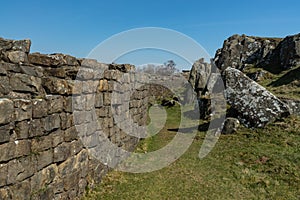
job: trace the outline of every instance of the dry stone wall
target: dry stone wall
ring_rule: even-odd
[[[112,113],[112,96],[114,92],[128,95],[126,102],[129,106],[126,114],[137,124],[142,125],[146,124],[147,96],[147,86],[136,89],[130,86],[137,83],[133,65],[110,65],[99,63],[94,60],[80,59],[67,55],[61,54],[46,55],[37,53],[30,54],[30,40],[13,41],[0,38],[0,153],[0,199],[79,199],[84,193],[87,187],[91,187],[100,181],[109,168],[89,154],[91,148],[95,148],[102,144],[95,139],[101,131],[107,134],[107,138],[116,145],[126,150],[133,150],[139,139],[125,133],[122,129],[117,126]],[[122,84],[122,90],[115,87],[116,83],[120,83],[119,79],[125,80]],[[82,137],[86,138],[87,143],[83,144]],[[97,121],[98,125],[90,123]]]

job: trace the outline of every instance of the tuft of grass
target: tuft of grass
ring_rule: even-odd
[[[136,174],[114,171],[110,172],[103,180],[101,184],[85,196],[83,200],[98,199],[194,199],[290,199],[300,199],[300,117],[292,116],[282,121],[276,122],[262,129],[258,129],[252,130],[241,127],[236,135],[221,135],[217,143],[211,152],[203,159],[199,159],[198,154],[206,134],[203,130],[198,132],[192,144],[184,155],[167,167],[160,170],[148,173]],[[165,127],[161,130],[159,134],[141,141],[139,147],[147,151],[152,151],[160,148],[164,146],[173,138],[175,133],[169,130],[178,127],[180,117],[180,113],[177,107],[167,109],[168,117]]]

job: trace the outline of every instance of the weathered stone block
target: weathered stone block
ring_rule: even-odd
[[[66,130],[65,129],[64,137],[64,141],[67,142],[74,141],[72,140],[78,139],[78,134],[76,129],[75,126],[72,126],[72,127]]]
[[[104,93],[103,96],[103,101],[105,106],[107,106],[111,105],[112,99],[112,93]]]
[[[52,146],[55,147],[62,143],[63,141],[64,143],[63,131],[59,129],[51,133],[52,141]]]
[[[60,128],[60,118],[59,114],[52,114],[45,118],[45,130],[48,131],[52,131],[52,130]]]
[[[68,158],[70,157],[70,143],[63,143],[54,148],[54,154],[53,161],[55,162],[59,162],[64,161]]]
[[[72,103],[72,97],[70,96],[66,97],[64,97],[63,105],[64,111],[69,113],[73,112]]]
[[[56,165],[57,164],[53,164],[49,166],[34,174],[34,175],[31,179],[31,189],[32,193],[38,193],[39,190],[46,187],[53,182],[56,177],[57,177],[58,173],[58,169]]]
[[[14,140],[15,146],[15,157],[20,157],[25,156],[30,154],[30,148],[31,150],[30,141],[28,140],[16,140],[15,142]]]
[[[95,97],[94,106],[96,108],[101,108],[103,105],[103,94],[101,93],[97,93],[96,95],[95,93]]]
[[[14,106],[13,101],[9,100],[10,99],[0,98],[0,125],[2,124],[6,124],[12,121],[14,116]]]
[[[31,199],[30,198],[30,193],[31,187],[30,189],[30,184],[29,180],[26,180],[22,181],[22,183],[18,183],[14,185],[11,186],[11,191],[14,191],[11,194],[12,199],[17,200]],[[19,192],[14,192],[17,191]]]
[[[45,75],[50,76],[52,76],[60,78],[64,78],[66,77],[66,73],[64,68],[46,68],[45,71]]]
[[[15,115],[15,120],[18,121],[22,121],[27,119],[31,119],[32,117],[32,104],[31,100],[17,99],[15,101],[14,99]]]
[[[95,93],[97,88],[97,83],[98,85],[97,81],[91,80],[85,80],[87,81],[83,81],[82,84],[82,93],[88,94]]]
[[[71,127],[72,126],[74,126],[73,117],[73,115],[68,113],[62,113],[60,114],[61,124],[61,129],[64,130],[65,130]]]
[[[33,175],[36,169],[36,163],[35,159],[31,156],[27,156],[19,159],[15,159],[9,162],[7,166],[8,166],[7,179],[7,184],[13,184],[17,182],[18,181],[22,181],[27,178]]]
[[[39,65],[55,67],[58,66],[66,65],[75,66],[79,64],[76,58],[68,55],[60,54],[48,54],[32,53],[34,54],[29,54],[28,57],[30,63]]]
[[[14,127],[10,124],[7,125],[1,126],[0,127],[0,143],[4,143],[9,141],[10,139],[10,134]]]
[[[45,119],[43,118],[41,119],[34,119],[28,122],[29,124],[29,130],[28,134],[30,138],[32,137],[41,136],[45,134]]]
[[[33,99],[32,102],[32,117],[35,118],[41,118],[47,115],[48,111],[48,106],[47,102],[43,99]]]
[[[100,92],[108,91],[109,87],[108,85],[108,81],[105,79],[99,81],[98,90]]]
[[[72,99],[72,103],[74,111],[78,110],[80,111],[85,109],[85,97],[84,95],[81,95],[77,96],[73,96]]]
[[[70,148],[70,152],[71,156],[74,156],[75,155],[82,150],[83,146],[82,141],[80,140],[75,140],[71,142]]]
[[[44,88],[48,94],[53,94],[68,95],[72,94],[73,86],[73,82],[69,80],[60,79],[52,77],[46,77],[48,78],[43,78],[42,84]]]
[[[76,170],[75,165],[75,160],[72,156],[71,158],[69,158],[60,164],[58,166],[58,172],[62,178],[66,177],[69,173],[70,174]]]
[[[5,95],[9,94],[9,93],[11,89],[10,85],[9,84],[9,78],[6,76],[2,76],[4,77],[0,77],[0,95]],[[1,66],[0,68],[1,70]]]
[[[31,76],[25,74],[21,74],[17,73],[18,74],[12,74],[10,78],[10,83],[12,90],[22,92],[28,92],[38,94],[40,95],[43,94],[43,91],[41,87],[41,83],[42,83],[41,79],[37,77]]]
[[[53,149],[51,149],[43,152],[39,152],[37,156],[37,170],[40,170],[45,167],[51,164],[52,162],[53,164]]]
[[[46,97],[46,101],[48,109],[48,114],[58,113],[63,111],[63,106],[64,106],[63,104],[64,100],[62,96],[60,95],[47,95]]]
[[[52,143],[53,137],[52,139],[52,134],[49,135],[35,138],[34,137],[31,141],[31,151],[34,152],[40,152],[48,149],[52,147]]]
[[[15,143],[13,142],[8,142],[10,143],[5,143],[0,145],[0,153],[1,151],[0,158],[0,162],[5,161],[7,161],[13,159],[15,155]]]
[[[95,104],[95,94],[89,94],[85,95],[86,99],[85,100],[86,105],[85,109],[88,111],[92,110],[96,107],[94,106]]]
[[[25,52],[19,51],[11,51],[7,53],[7,56],[10,61],[10,62],[18,64],[27,63],[28,61],[27,54]]]
[[[0,164],[0,187],[5,186],[7,183],[8,165],[6,164]],[[1,198],[1,194],[0,196]]]

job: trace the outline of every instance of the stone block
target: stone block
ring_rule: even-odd
[[[8,166],[7,164],[6,164],[0,164],[0,187],[2,187],[6,185],[7,183]],[[0,196],[1,198],[1,194]]]
[[[73,115],[68,113],[62,113],[60,114],[61,124],[61,129],[64,130],[65,130],[71,127],[72,126],[74,126]]]
[[[95,107],[95,94],[89,94],[85,95],[86,99],[85,98],[85,103],[86,107],[85,105],[85,110],[89,111],[94,109]]]
[[[104,93],[103,96],[103,102],[105,106],[107,106],[111,105],[112,99],[112,93]]]
[[[54,148],[54,152],[53,159],[54,162],[58,162],[65,161],[66,159],[70,157],[70,143],[63,143]]]
[[[103,105],[103,94],[101,93],[96,93],[95,96],[94,107],[97,108],[101,108]]]
[[[50,116],[46,117],[44,123],[46,132],[47,131],[52,131],[52,130],[60,128],[60,125],[61,123],[59,114],[51,114],[53,115],[48,115]]]
[[[11,90],[11,88],[9,84],[9,78],[7,76],[3,76],[3,78],[1,75],[0,82],[0,94],[5,95],[9,94],[9,93]],[[1,70],[0,72],[1,74]]]
[[[70,147],[70,152],[71,156],[73,156],[80,152],[82,150],[83,146],[82,141],[80,140],[75,140],[71,142]]]
[[[37,159],[37,170],[40,170],[45,167],[51,164],[52,162],[53,164],[53,149],[49,149],[49,150],[43,152],[39,152],[37,156],[36,155]]]
[[[76,170],[75,165],[75,159],[72,157],[68,159],[58,165],[58,172],[60,176],[64,179],[64,177],[65,177],[70,174]]]
[[[43,99],[33,99],[32,102],[32,117],[35,118],[41,118],[47,116],[48,110],[48,106],[47,102]]]
[[[41,170],[34,174],[34,175],[31,179],[31,187],[32,193],[39,193],[37,192],[44,188],[45,188],[49,185],[54,182],[58,175],[58,169],[55,163]]]
[[[30,141],[28,140],[16,140],[14,141],[15,145],[15,157],[22,157],[30,154],[31,148]]]
[[[45,134],[45,119],[43,118],[41,119],[34,119],[27,123],[29,123],[29,130],[28,134],[30,138],[32,137],[41,136]]]
[[[59,129],[55,131],[50,134],[52,138],[52,146],[55,147],[62,143],[63,141],[64,143],[64,139],[63,135],[64,135],[62,130]]]
[[[70,129],[65,130],[64,135],[64,141],[67,142],[68,142],[78,139],[78,133],[75,127],[76,126],[73,126],[69,128]]]
[[[20,92],[28,92],[38,94],[43,94],[43,91],[41,87],[41,83],[42,83],[41,79],[37,77],[31,76],[24,74],[19,73],[15,74],[12,74],[10,77],[10,85],[12,89],[12,90]]]
[[[10,134],[13,130],[14,126],[13,128],[13,125],[9,124],[8,125],[0,126],[0,144],[2,143],[9,142],[10,138]]]
[[[87,81],[83,81],[82,84],[82,93],[88,94],[95,93],[97,88],[97,84],[98,84],[96,81],[92,80],[85,80]]]
[[[8,142],[10,143],[5,143],[0,145],[0,153],[1,151],[0,158],[0,162],[8,161],[9,160],[13,159],[15,155],[15,151],[16,147],[14,142]]]
[[[29,180],[25,180],[21,182],[11,186],[11,196],[12,198],[10,199],[19,200],[30,199],[31,194],[30,193],[31,189],[30,186],[30,182]],[[19,192],[14,192],[17,191]]]
[[[15,101],[14,99],[15,115],[15,120],[17,121],[21,121],[29,119],[33,118],[32,117],[32,104],[31,100],[17,99]]]
[[[73,86],[73,82],[69,80],[60,79],[52,77],[46,77],[48,78],[43,78],[42,83],[43,86],[45,90],[48,94],[55,94],[64,95],[68,95],[72,94]]]
[[[64,104],[63,106],[63,104],[64,100],[62,96],[60,95],[47,95],[46,98],[46,103],[48,104],[46,104],[48,108],[47,111],[48,109],[48,114],[59,113],[63,111]]]
[[[19,159],[15,159],[10,161],[7,165],[8,166],[7,177],[7,184],[13,184],[17,182],[22,181],[30,177],[35,173],[36,167],[36,163],[35,159],[31,156],[27,156]]]
[[[105,79],[103,79],[99,81],[98,90],[99,92],[103,92],[108,91],[109,87],[108,85],[108,81]]]
[[[0,98],[0,125],[2,124],[6,124],[12,121],[14,116],[14,105],[13,101],[10,100],[5,98]]]
[[[52,147],[52,140],[53,142],[52,134],[48,135],[34,138],[31,140],[31,151],[34,152],[40,152],[48,149]]]
[[[73,112],[72,101],[72,97],[70,96],[66,97],[64,97],[63,106],[64,111],[69,113]]]
[[[10,62],[18,64],[27,63],[28,63],[28,61],[27,54],[25,52],[19,51],[9,51],[11,52],[7,52],[7,56],[10,61]]]
[[[30,63],[38,65],[54,67],[65,65],[75,66],[79,64],[76,58],[68,55],[60,54],[48,54],[32,53],[34,54],[29,54],[28,57]]]

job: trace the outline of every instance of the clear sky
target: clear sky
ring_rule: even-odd
[[[204,47],[213,58],[216,49],[221,47],[224,40],[228,37],[234,34],[243,34],[261,36],[278,37],[282,37],[300,32],[300,0],[293,0],[278,1],[274,0],[228,1],[174,0],[170,1],[164,0],[89,0],[81,1],[75,0],[71,1],[57,0],[28,0],[24,1],[8,0],[2,0],[1,5],[0,19],[1,17],[0,37],[12,39],[19,39],[30,38],[32,42],[31,52],[53,53],[60,52],[73,55],[77,57],[86,57],[91,50],[104,40],[115,34],[130,29],[144,27],[160,27],[172,29],[183,33],[194,39]]]

